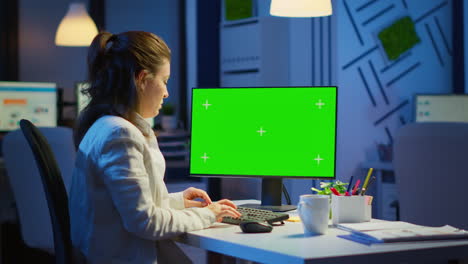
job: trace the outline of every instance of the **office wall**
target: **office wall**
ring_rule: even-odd
[[[74,82],[86,79],[86,63],[87,47],[57,47],[54,43],[55,33],[59,23],[68,10],[69,1],[55,0],[45,0],[41,1],[31,0],[19,0],[19,81],[38,81],[55,82],[60,87],[64,88],[64,94],[65,100],[74,101]],[[161,36],[168,44],[172,51],[171,78],[169,82],[170,101],[178,102],[179,91],[179,42],[178,38],[179,34],[179,1],[168,1],[160,0],[156,1],[144,0],[133,1],[119,0],[106,1],[106,22],[107,30],[114,33],[130,30],[143,30],[152,32]],[[73,109],[65,109],[65,117],[73,117]],[[86,5],[89,1],[83,1]]]
[[[333,0],[333,17],[317,18],[283,18],[289,21],[289,84],[294,86],[323,85],[337,85],[339,91],[337,155],[337,179],[348,180],[350,176],[363,173],[360,164],[365,161],[378,160],[377,143],[391,144],[398,129],[404,124],[413,120],[413,107],[412,96],[416,93],[450,93],[452,89],[452,8],[451,1],[397,0],[371,1]],[[401,18],[407,16],[411,18],[416,34],[420,41],[395,60],[388,59],[377,36],[379,32]],[[289,179],[286,183],[295,204],[299,195],[309,192],[313,183]],[[258,16],[268,16],[269,1],[257,1]]]
[[[61,20],[65,15],[68,9],[69,1],[55,0],[19,0],[19,81],[50,82],[55,82],[60,87],[64,88],[64,96],[65,100],[74,100],[74,82],[81,81],[86,78],[86,59],[87,47],[59,47],[54,45],[55,33],[57,28]],[[70,117],[74,115],[73,109],[65,109],[65,117]],[[83,1],[86,5],[89,1]]]
[[[198,83],[197,74],[197,66],[198,62],[197,57],[197,18],[197,5],[196,1],[189,0],[185,0],[186,10],[186,29],[187,62],[186,66],[187,78],[187,87],[185,87],[187,96],[187,110],[188,124],[192,123],[191,122],[190,118],[191,110],[191,91],[192,87],[196,87]],[[181,89],[185,89],[182,86]]]
[[[121,0],[106,1],[106,26],[108,31],[112,33],[117,33],[132,30],[141,30],[154,33],[163,38],[170,48],[172,53],[171,70],[171,77],[168,84],[168,88],[170,96],[167,101],[175,103],[179,102],[180,78],[179,71],[180,63],[179,64],[180,57],[179,24],[180,20],[179,15],[179,1],[155,0],[137,0],[135,1]]]
[[[338,59],[338,49],[339,37],[336,30],[339,22],[339,16],[334,15],[338,13],[339,7],[334,0],[333,7],[333,16],[312,18],[290,18],[290,36],[289,43],[290,47],[289,74],[290,76],[289,85],[294,86],[338,86],[338,96],[342,89],[338,84],[339,80]],[[291,194],[292,203],[297,204],[301,194],[305,194],[312,193],[311,186],[318,187],[318,181],[306,180],[285,180],[285,184]],[[338,179],[341,174],[338,168],[336,171]],[[337,140],[337,147],[342,143]],[[341,108],[341,101],[339,101],[339,108]],[[338,128],[337,132],[339,135],[340,131]],[[339,114],[337,119],[340,120]],[[336,150],[339,151],[339,146]]]
[[[336,38],[331,45],[336,45],[336,64],[333,68],[336,73],[336,81],[339,88],[338,143],[337,175],[339,179],[346,179],[358,169],[361,162],[370,159],[377,159],[376,142],[389,143],[402,123],[411,121],[412,111],[411,95],[418,92],[450,92],[452,87],[451,74],[451,60],[452,56],[451,43],[451,1],[398,0],[376,1],[367,1],[335,0],[333,4],[337,23],[332,29]],[[20,0],[20,14],[19,41],[20,81],[43,81],[56,82],[65,89],[65,99],[73,100],[73,83],[86,77],[85,60],[87,49],[74,47],[56,47],[53,42],[57,26],[67,11],[68,2],[56,0]],[[107,29],[112,32],[136,29],[151,31],[163,37],[173,50],[172,76],[169,85],[172,100],[177,99],[179,86],[177,77],[178,73],[178,1],[159,1],[141,0],[136,1],[115,0],[106,2]],[[320,18],[290,19],[290,85],[320,85],[319,69],[322,62],[319,55],[320,47],[320,35],[313,38],[313,34],[318,34],[320,27]],[[376,33],[396,19],[408,15],[415,21],[415,29],[421,41],[399,60],[395,63],[385,58],[376,37]],[[259,15],[268,15],[269,1],[259,0]],[[294,194],[304,192],[303,188],[292,189]],[[328,49],[326,42],[322,49]]]
[[[340,103],[339,116],[338,177],[348,178],[355,170],[360,162],[377,159],[376,143],[391,144],[395,134],[402,125],[413,120],[413,107],[412,96],[416,93],[450,93],[452,89],[452,29],[451,25],[452,1],[397,0],[391,1],[356,1],[345,0],[339,1],[338,20],[338,63],[339,75],[338,84],[340,88],[339,99]],[[408,15],[414,23],[416,33],[420,39],[419,43],[394,61],[387,60],[376,34],[397,19]]]

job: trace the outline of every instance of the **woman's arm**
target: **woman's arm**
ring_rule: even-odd
[[[209,208],[193,208],[189,210],[180,210],[169,208],[162,208],[155,205],[149,185],[149,179],[144,164],[143,155],[144,143],[139,141],[137,137],[131,135],[128,130],[122,128],[113,132],[110,140],[104,144],[102,148],[98,153],[97,162],[105,184],[111,195],[114,205],[119,213],[124,227],[130,232],[143,238],[153,240],[165,238],[185,232],[206,228],[216,221],[214,213]]]
[[[185,206],[183,192],[181,191],[182,192],[170,193],[169,194],[169,203],[171,208],[178,209],[180,210],[186,208]]]

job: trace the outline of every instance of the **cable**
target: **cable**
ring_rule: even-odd
[[[287,204],[287,205],[291,205],[291,200],[288,192],[284,184],[282,184],[282,187],[283,193],[285,197]]]

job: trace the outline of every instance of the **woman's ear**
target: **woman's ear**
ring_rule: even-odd
[[[136,79],[137,90],[144,91],[146,87],[146,82],[149,72],[146,70],[142,70],[137,74]]]

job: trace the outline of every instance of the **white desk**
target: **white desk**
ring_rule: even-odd
[[[369,246],[344,239],[336,236],[349,233],[348,232],[333,228],[329,228],[328,233],[322,236],[308,237],[304,236],[301,223],[286,222],[284,226],[276,226],[271,233],[250,234],[242,232],[239,226],[219,223],[208,229],[192,232],[179,236],[175,240],[179,242],[207,250],[234,257],[264,263],[366,263],[427,263],[438,260],[468,259],[468,240],[437,242],[439,241],[412,243],[378,244]]]

